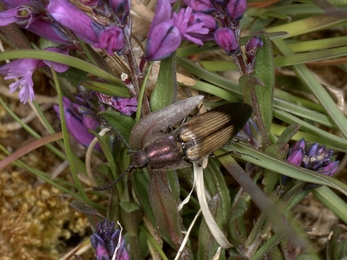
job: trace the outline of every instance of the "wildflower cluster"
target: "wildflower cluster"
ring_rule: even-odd
[[[98,224],[96,232],[90,237],[91,243],[95,251],[95,255],[97,260],[106,260],[110,259],[121,260],[129,260],[130,258],[126,248],[124,239],[121,233],[121,229],[115,229],[115,223],[105,220]]]
[[[311,144],[312,145],[307,145],[304,139],[301,139],[292,146],[289,152],[287,157],[287,161],[294,165],[309,169],[323,174],[328,176],[332,176],[336,171],[339,165],[339,161],[332,161],[333,150],[328,150],[325,146],[321,146],[317,143]]]
[[[67,128],[71,135],[81,144],[86,147],[87,147],[94,138],[94,135],[89,132],[88,130],[100,131],[101,125],[100,119],[96,113],[106,110],[107,105],[111,106],[115,109],[126,115],[130,115],[136,110],[137,102],[135,98],[127,99],[129,98],[122,98],[109,96],[104,94],[84,89],[80,86],[80,92],[78,96],[76,96],[76,103],[63,96],[63,107]],[[60,110],[58,104],[53,107],[60,118]],[[99,145],[97,144],[96,148],[100,149]]]
[[[247,8],[247,4],[246,0],[231,0],[227,1],[211,0],[205,0],[201,1],[195,0],[185,0],[186,8],[180,9],[177,13],[172,11],[169,1],[159,0],[157,7],[156,14],[154,18],[149,31],[147,47],[145,57],[148,60],[160,60],[168,56],[178,48],[182,40],[187,40],[202,46],[203,42],[214,40],[216,44],[226,51],[230,55],[236,54],[241,55],[239,43],[240,33],[239,22]],[[263,45],[261,38],[254,35],[246,45],[247,66],[249,67],[246,72],[251,72],[254,65],[256,52],[258,48]],[[243,71],[242,65],[239,70]]]

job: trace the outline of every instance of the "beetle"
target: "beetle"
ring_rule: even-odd
[[[162,170],[183,168],[190,166],[189,162],[200,161],[205,158],[224,145],[238,133],[246,123],[250,117],[253,111],[252,107],[244,103],[233,103],[220,106],[212,109],[202,114],[196,116],[173,131],[168,133],[164,131],[188,114],[195,108],[204,96],[199,96],[184,101],[180,101],[163,109],[150,114],[139,121],[134,127],[130,135],[130,139],[131,157],[128,169],[109,185],[96,189],[107,189],[111,187],[121,179],[126,173],[138,168],[148,167],[153,170]]]

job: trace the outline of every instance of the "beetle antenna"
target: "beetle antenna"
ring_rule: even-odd
[[[129,165],[128,169],[118,176],[118,178],[113,181],[109,184],[105,186],[98,187],[98,186],[92,188],[95,190],[100,191],[107,190],[111,188],[116,184],[122,179],[123,179],[125,175],[129,172],[132,172],[135,168],[135,166],[133,165]]]

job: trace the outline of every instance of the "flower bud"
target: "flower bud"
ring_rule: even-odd
[[[120,28],[116,26],[112,26],[107,28],[106,28],[99,33],[101,34],[98,34],[98,38],[99,42],[94,44],[95,47],[98,48],[102,49],[106,49],[109,55],[113,55],[113,52],[121,52],[125,46],[125,42],[123,29]]]
[[[239,44],[236,38],[235,34],[231,29],[227,28],[221,28],[217,30],[214,35],[214,39],[217,45],[219,46],[227,52],[227,54],[231,54],[237,50],[239,49]]]
[[[228,4],[226,9],[227,11],[227,15],[229,16],[230,20],[234,22],[239,21],[242,17],[244,13],[247,9],[247,1],[245,0],[230,0]]]
[[[263,42],[260,36],[253,36],[248,42],[245,47],[245,52],[247,59],[247,63],[251,65],[255,64],[254,63],[257,51],[258,48],[263,46]]]
[[[146,48],[145,59],[150,61],[159,60],[163,59],[171,55],[181,44],[182,38],[178,29],[169,22],[163,22],[154,27],[149,36]]]
[[[288,156],[287,161],[294,165],[299,166],[301,166],[302,161],[303,157],[303,149],[301,148],[299,148],[294,151]]]

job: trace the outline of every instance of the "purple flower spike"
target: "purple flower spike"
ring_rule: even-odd
[[[104,222],[99,223],[95,233],[91,235],[90,240],[92,245],[95,250],[95,259],[100,260],[106,260],[110,259],[121,260],[130,260],[130,257],[126,249],[124,238],[121,235],[121,229],[115,229],[114,223],[107,220],[102,221]]]
[[[294,165],[309,169],[323,174],[328,176],[332,176],[336,171],[339,165],[339,161],[335,161],[331,162],[331,158],[333,151],[331,150],[326,150],[325,146],[321,146],[317,143],[312,144],[305,150],[306,143],[304,139],[302,139],[293,145],[287,157],[287,161]],[[304,189],[320,187],[319,185],[311,184],[307,184]]]
[[[180,46],[182,39],[179,30],[169,22],[164,22],[154,27],[150,35],[147,43],[145,55],[145,59],[149,61],[161,60],[169,56]]]
[[[216,44],[226,51],[226,53],[230,55],[231,54],[235,52],[235,51],[239,49],[239,44],[236,38],[235,34],[231,29],[227,28],[220,28],[215,32],[214,37]]]
[[[210,13],[216,10],[216,9],[213,4],[212,4],[210,0],[184,0],[184,3],[188,6],[189,6],[195,11],[206,13]]]
[[[242,17],[244,13],[247,9],[247,1],[245,0],[230,0],[227,6],[226,11],[227,9],[227,14],[229,17],[231,21],[235,22],[239,21]]]

